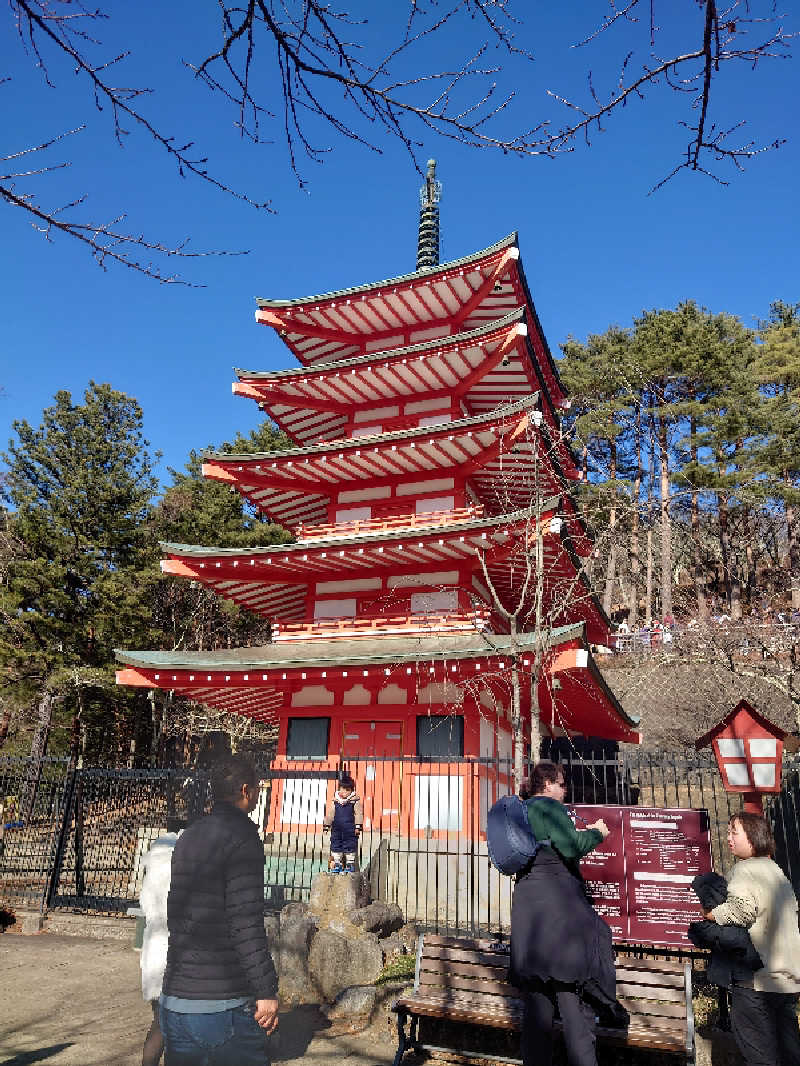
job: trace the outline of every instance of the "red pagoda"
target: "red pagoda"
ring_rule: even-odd
[[[205,456],[203,475],[231,486],[296,537],[292,543],[247,550],[166,544],[163,572],[202,583],[271,621],[272,643],[262,647],[210,652],[119,652],[118,683],[174,691],[210,707],[279,724],[276,775],[269,818],[273,832],[320,824],[330,782],[290,777],[307,759],[333,770],[345,760],[365,776],[365,822],[407,836],[456,829],[479,837],[482,812],[462,809],[461,788],[436,797],[435,768],[416,763],[402,803],[386,798],[400,787],[400,756],[450,760],[449,777],[479,773],[488,759],[512,760],[514,707],[511,676],[519,678],[520,743],[527,744],[532,703],[549,735],[577,734],[638,743],[637,720],[623,711],[593,663],[590,646],[609,644],[609,624],[585,577],[585,560],[593,547],[568,487],[580,475],[560,431],[559,413],[568,404],[530,296],[514,234],[473,255],[438,264],[438,184],[430,164],[422,203],[418,265],[412,274],[310,298],[258,301],[256,321],[275,330],[301,366],[276,372],[238,371],[233,392],[253,400],[296,445],[288,451]],[[507,773],[485,791],[485,804],[510,785]]]

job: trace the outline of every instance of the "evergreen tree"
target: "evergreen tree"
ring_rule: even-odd
[[[791,591],[792,607],[800,610],[800,533],[797,510],[800,505],[800,401],[797,394],[800,381],[800,305],[777,301],[771,306],[769,319],[761,324],[759,352],[753,367],[754,379],[763,393],[758,440],[750,455],[750,465],[755,477],[759,478],[765,499],[777,501],[784,514],[788,582]]]
[[[24,420],[13,423],[15,436],[5,454],[4,499],[9,506],[3,545],[4,584],[0,588],[0,663],[3,698],[16,707],[38,705],[32,755],[44,756],[56,704],[71,717],[75,733],[88,702],[101,694],[105,710],[111,702],[122,717],[131,696],[113,688],[113,647],[150,638],[148,605],[142,591],[152,570],[153,550],[146,523],[157,487],[149,446],[142,433],[142,412],[137,402],[106,384],[89,383],[82,403],[74,403],[69,392],[59,390],[37,429]]]
[[[160,542],[202,545],[206,547],[235,548],[257,547],[291,540],[291,535],[282,527],[271,522],[242,498],[234,488],[201,477],[202,455],[192,450],[184,472],[169,470],[173,480],[156,508],[153,524],[154,535]],[[266,622],[201,586],[168,577],[160,580],[154,605],[154,617],[167,647],[207,650],[219,647],[262,643],[268,639],[269,630]],[[233,454],[277,451],[291,447],[291,441],[268,420],[247,436],[239,435],[216,450]]]

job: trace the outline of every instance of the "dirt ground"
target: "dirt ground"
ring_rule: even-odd
[[[140,1066],[142,1042],[150,1024],[151,1009],[141,998],[138,955],[125,943],[44,933],[26,936],[10,933],[0,934],[0,1062],[6,1066],[32,1066],[41,1062],[49,1066]],[[325,1021],[315,1008],[299,1007],[281,1014],[280,1034],[273,1052],[273,1061],[291,1063],[301,1059],[310,1066],[391,1066],[395,1048],[388,1025],[378,1024],[361,1033],[333,1036],[325,1034]]]

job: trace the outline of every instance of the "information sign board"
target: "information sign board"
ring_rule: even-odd
[[[702,910],[690,884],[694,876],[712,870],[708,813],[703,810],[609,806],[577,804],[569,807],[579,829],[601,817],[611,830],[605,841],[581,860],[581,868],[596,909],[610,927],[614,940],[675,946],[690,946],[686,931],[689,922],[702,918]]]

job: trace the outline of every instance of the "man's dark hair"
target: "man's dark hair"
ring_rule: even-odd
[[[534,766],[529,779],[529,795],[538,795],[543,793],[546,784],[555,782],[564,777],[564,770],[561,765],[548,761],[541,761]]]
[[[765,818],[761,815],[743,810],[731,816],[728,824],[732,826],[735,821],[739,823],[753,849],[753,857],[773,857],[775,853],[775,843],[772,831]]]
[[[258,775],[252,761],[244,755],[238,754],[232,754],[217,760],[211,769],[210,776],[210,781],[214,802],[226,801],[235,802],[241,795],[242,784],[247,784],[254,787],[258,784]]]

